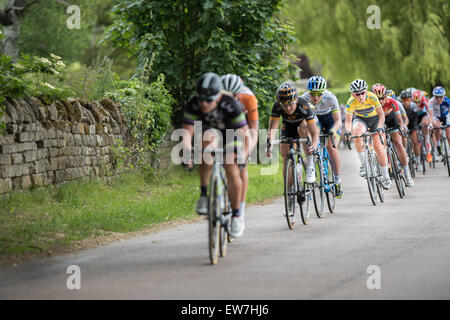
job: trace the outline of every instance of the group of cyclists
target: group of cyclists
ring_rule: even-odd
[[[418,130],[422,130],[426,145],[426,158],[429,163],[433,157],[437,161],[441,160],[441,126],[450,125],[449,100],[443,87],[435,87],[430,100],[426,98],[427,92],[413,88],[404,89],[397,98],[393,90],[389,90],[381,83],[374,84],[369,92],[367,82],[358,78],[350,84],[351,96],[347,102],[345,119],[341,119],[339,104],[335,95],[327,89],[327,81],[321,76],[313,76],[307,80],[307,91],[301,96],[292,82],[285,82],[280,85],[276,93],[276,101],[273,105],[268,126],[267,149],[267,156],[272,157],[274,139],[281,119],[280,138],[307,138],[310,143],[303,143],[303,150],[306,157],[305,174],[305,183],[313,183],[316,179],[315,164],[313,154],[318,147],[320,133],[327,133],[329,137],[326,147],[330,157],[336,198],[342,198],[344,192],[340,175],[341,159],[338,148],[341,138],[347,141],[368,131],[373,132],[373,148],[376,153],[382,176],[381,183],[384,189],[389,190],[392,186],[384,141],[387,128],[397,153],[408,187],[414,187],[414,182],[408,167],[409,163],[406,150],[407,137],[413,145],[416,169],[421,171],[421,150],[417,136]],[[258,138],[258,103],[255,96],[238,75],[228,74],[221,77],[215,73],[207,72],[199,79],[196,86],[196,94],[189,102],[183,117],[183,147],[187,152],[191,152],[195,121],[202,121],[202,149],[217,148],[221,139],[226,153],[232,160],[224,163],[232,212],[230,235],[234,238],[242,237],[245,229],[245,202],[248,183],[246,164],[238,161],[238,152],[243,152],[245,160],[256,146]],[[207,215],[208,209],[207,189],[212,165],[202,161],[199,166],[201,191],[196,210],[199,215]],[[354,144],[360,163],[360,176],[364,177],[366,172],[362,138],[354,138]],[[245,139],[243,144],[236,137],[230,138],[226,135],[226,129],[241,130]],[[287,145],[280,145],[280,152],[285,166],[289,150]],[[445,127],[447,142],[450,144],[450,127]],[[185,166],[192,166],[192,157],[186,157]],[[436,149],[432,150],[430,140],[434,142]]]

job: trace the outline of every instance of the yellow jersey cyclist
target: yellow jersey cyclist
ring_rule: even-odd
[[[365,80],[359,79],[355,79],[350,86],[351,96],[348,101],[346,107],[346,112],[345,131],[346,129],[345,139],[349,139],[349,135],[360,135],[369,130],[373,132],[379,132],[373,138],[373,146],[379,162],[382,174],[381,182],[385,189],[390,189],[392,186],[389,175],[387,163],[386,149],[381,143],[379,135],[382,135],[384,140],[384,128],[385,118],[383,110],[377,96],[373,93],[367,90],[368,86]],[[357,138],[354,143],[357,154],[360,161],[360,176],[365,177],[365,168],[364,147],[362,138]]]
[[[316,179],[315,173],[313,151],[318,148],[319,136],[319,132],[316,125],[315,116],[310,104],[302,98],[298,97],[297,89],[291,82],[285,82],[278,88],[276,96],[278,101],[273,105],[271,116],[269,122],[267,144],[267,156],[271,158],[273,146],[270,143],[274,138],[280,122],[280,116],[282,120],[280,139],[291,137],[295,139],[311,137],[311,145],[309,146],[303,142],[303,149],[306,155],[307,161],[306,170],[306,177],[305,179],[307,183],[313,183]],[[289,145],[285,144],[280,144],[280,150],[283,160],[283,175],[285,171],[286,161],[289,151]]]
[[[340,138],[342,123],[338,101],[335,95],[331,92],[327,90],[327,81],[321,76],[313,76],[308,79],[307,86],[308,91],[301,95],[300,98],[303,98],[314,106],[314,113],[316,114],[319,130],[332,135],[334,140],[335,148],[333,148],[330,138],[328,141],[326,147],[330,157],[330,162],[332,167],[336,190],[336,198],[340,199],[343,195],[343,191],[340,174],[341,159],[338,150],[338,146]]]
[[[194,133],[195,121],[201,121],[202,127],[202,149],[217,148],[220,142],[222,142],[226,153],[230,151],[234,152],[234,161],[228,162],[228,156],[224,155],[224,166],[228,183],[228,192],[231,203],[232,211],[231,229],[230,233],[232,237],[237,238],[242,236],[245,228],[245,223],[240,211],[240,201],[242,194],[242,188],[243,184],[240,172],[242,166],[236,163],[237,155],[243,148],[245,160],[248,156],[248,138],[244,140],[244,146],[240,145],[236,140],[227,141],[226,129],[231,129],[236,131],[241,130],[244,135],[248,137],[248,127],[244,114],[233,97],[223,94],[221,78],[216,74],[208,71],[198,81],[196,87],[196,95],[189,102],[183,117],[183,146],[184,150],[191,150],[191,139]],[[201,193],[198,201],[196,210],[199,215],[206,215],[208,206],[207,189],[213,165],[203,161],[199,164],[200,178],[200,187]],[[218,141],[222,137],[224,141]],[[228,147],[230,144],[232,148]],[[190,156],[188,160],[190,163]]]
[[[258,128],[259,124],[258,117],[258,102],[252,91],[244,85],[243,80],[238,76],[234,74],[228,74],[221,77],[223,89],[231,94],[241,107],[246,116],[247,121],[250,133],[249,140],[249,154],[251,155],[257,144],[258,138]],[[241,215],[244,219],[245,213],[246,194],[248,187],[248,172],[245,166],[241,171],[241,177],[243,185],[240,202],[240,207]]]

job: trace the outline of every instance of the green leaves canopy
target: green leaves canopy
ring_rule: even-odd
[[[427,90],[438,84],[450,88],[450,49],[449,45],[450,25],[450,2],[446,0],[435,0],[429,1],[411,0],[405,1],[373,0],[290,0],[285,9],[285,17],[294,22],[298,38],[303,45],[299,49],[322,64],[324,77],[347,87],[354,78],[363,78],[370,83],[381,82],[390,88],[398,90],[413,86]],[[371,15],[366,9],[373,4],[379,6],[381,13],[381,29],[367,29],[367,20]]]
[[[262,124],[266,126],[266,114],[271,105],[277,87],[287,76],[294,77],[295,67],[284,59],[287,45],[295,41],[292,27],[281,23],[276,17],[283,1],[251,0],[230,1],[226,0],[169,0],[164,2],[149,0],[125,0],[115,7],[114,11],[119,18],[105,34],[105,40],[110,40],[117,46],[126,48],[138,57],[141,65],[151,57],[152,64],[151,79],[162,73],[166,76],[166,82],[178,104],[175,110],[175,120],[179,120],[182,109],[193,94],[195,82],[202,73],[210,71],[220,74],[235,73],[241,76],[246,84],[255,92],[260,103],[262,118]]]

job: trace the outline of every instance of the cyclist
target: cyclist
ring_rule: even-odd
[[[258,102],[254,94],[249,88],[245,86],[241,78],[234,74],[228,74],[221,77],[224,90],[230,92],[234,98],[241,106],[245,114],[249,128],[250,133],[249,142],[250,140],[249,154],[252,154],[253,149],[256,147],[258,139],[258,129],[259,125],[258,114]],[[245,214],[245,208],[246,196],[248,185],[248,172],[246,167],[241,170],[241,177],[243,182],[242,195],[240,205],[240,210],[243,218]]]
[[[384,136],[384,129],[383,128],[385,120],[384,113],[380,103],[377,97],[374,93],[367,91],[368,86],[365,80],[357,79],[350,84],[350,90],[352,94],[347,103],[347,111],[345,125],[345,139],[349,139],[349,135],[360,135],[369,130],[373,132],[379,132],[373,138],[373,145],[381,168],[382,176],[381,183],[385,189],[390,189],[392,186],[389,175],[387,160],[386,151],[380,140],[380,135]],[[364,148],[362,138],[357,138],[355,141],[355,147],[361,164],[360,169],[360,176],[365,177],[365,167]]]
[[[446,95],[446,90],[442,87],[438,86],[433,89],[433,96],[429,102],[429,106],[433,111],[433,127],[439,127],[447,125],[450,125],[450,115],[449,111],[450,103],[450,99]],[[439,155],[442,155],[440,143],[441,129],[436,129],[433,136]],[[445,130],[448,143],[450,144],[450,127],[447,127]]]
[[[386,89],[383,84],[377,83],[372,86],[372,91],[378,98],[383,109],[385,116],[385,124],[386,128],[391,128],[395,130],[391,132],[391,138],[394,145],[397,151],[398,157],[401,164],[403,168],[406,178],[407,186],[412,187],[414,183],[409,171],[407,158],[406,151],[404,147],[402,142],[402,138],[399,132],[400,128],[404,126],[398,102],[394,99],[386,95]]]
[[[406,89],[401,92],[400,95],[402,102],[409,120],[407,127],[410,133],[409,137],[411,141],[414,151],[418,171],[422,171],[422,165],[420,159],[420,148],[417,137],[418,123],[418,108],[416,104],[412,100],[412,95],[410,90]]]
[[[331,140],[329,140],[326,147],[330,156],[330,160],[333,171],[334,178],[336,189],[336,198],[340,199],[343,195],[343,190],[340,177],[340,167],[341,161],[338,148],[341,131],[342,123],[338,101],[335,95],[331,92],[327,90],[327,82],[322,76],[312,76],[307,83],[308,91],[299,97],[302,98],[313,105],[317,119],[317,123],[319,127],[319,131],[332,134],[335,144],[335,149],[332,145]]]
[[[241,130],[246,134],[244,153],[245,159],[247,159],[248,153],[248,126],[244,114],[241,109],[233,98],[222,93],[222,83],[220,78],[216,73],[208,72],[201,76],[196,85],[196,95],[189,102],[183,117],[183,128],[185,132],[183,136],[183,147],[190,152],[191,146],[191,139],[194,133],[194,127],[195,121],[201,121],[203,132],[202,149],[218,147],[217,146],[220,135],[226,140],[226,129]],[[231,228],[230,233],[232,237],[237,238],[242,236],[245,228],[245,223],[239,209],[243,182],[240,173],[240,168],[235,161],[229,164],[226,160],[224,165],[229,188],[228,186],[229,197],[231,202],[232,212]],[[202,161],[199,167],[200,175],[200,184],[201,194],[197,204],[196,212],[200,215],[206,215],[208,206],[207,189],[212,169],[212,165]],[[226,154],[229,150],[228,146],[233,144],[234,159],[236,160],[238,151],[243,149],[236,140],[223,142]],[[213,134],[208,129],[216,129],[219,133]]]
[[[418,122],[422,125],[422,129],[425,139],[427,149],[427,153],[426,157],[428,162],[432,162],[430,139],[430,131],[432,127],[431,121],[432,117],[432,112],[428,106],[428,101],[425,96],[423,91],[417,89],[412,92],[412,100],[417,104],[418,108]]]
[[[315,116],[310,104],[302,98],[298,97],[297,89],[289,82],[285,82],[278,88],[276,96],[278,101],[273,105],[271,116],[269,122],[267,144],[267,156],[271,157],[273,147],[271,143],[274,137],[280,121],[280,117],[282,117],[282,126],[280,136],[281,139],[290,137],[296,139],[300,137],[305,139],[310,135],[312,141],[310,147],[303,143],[303,149],[307,158],[306,175],[305,179],[307,183],[313,183],[316,179],[313,152],[318,146],[319,140],[319,132],[316,125]],[[283,175],[285,171],[286,161],[289,151],[289,146],[283,143],[280,147],[283,160]],[[289,177],[283,177],[286,179]]]

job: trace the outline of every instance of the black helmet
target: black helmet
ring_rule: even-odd
[[[284,104],[288,104],[291,103],[297,99],[297,90],[293,85],[292,83],[288,82],[283,82],[285,83],[281,84],[277,91],[277,92],[276,96],[278,101]]]
[[[222,83],[219,76],[216,73],[208,72],[203,74],[199,80],[198,80],[196,88],[197,96],[200,100],[212,100],[217,99],[219,95],[222,88]]]
[[[406,89],[402,91],[401,90],[400,97],[402,99],[410,98],[412,97],[411,90],[407,89]]]

